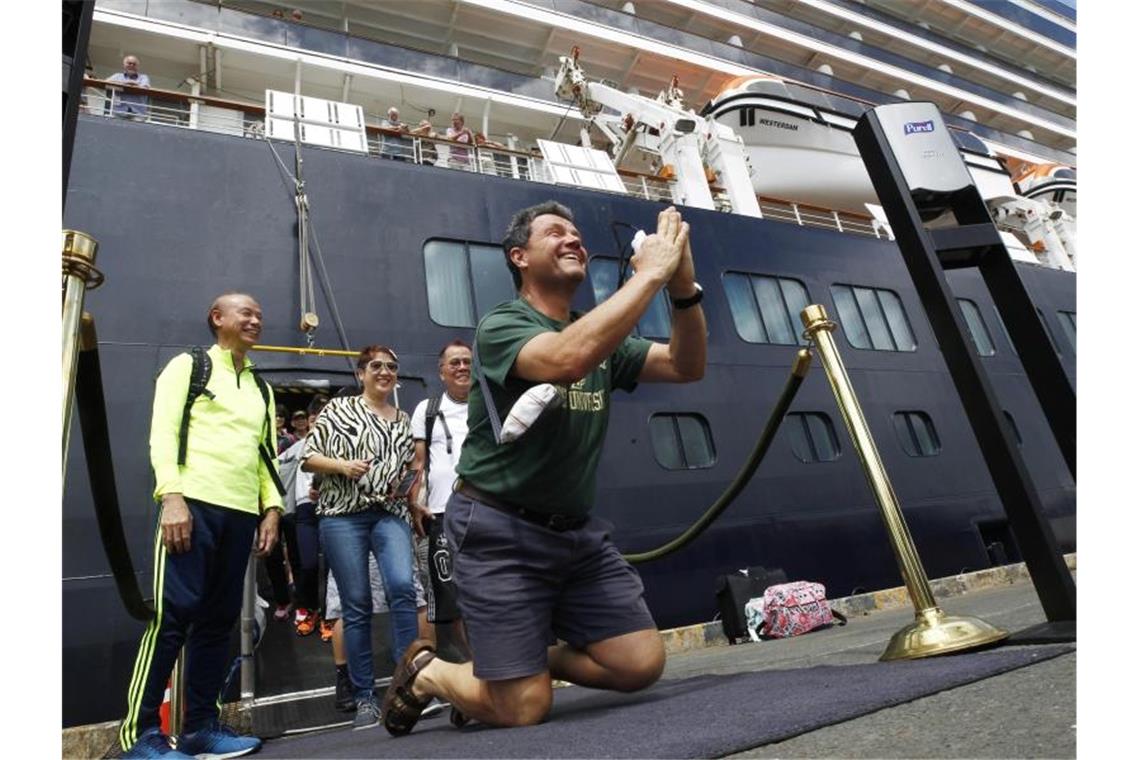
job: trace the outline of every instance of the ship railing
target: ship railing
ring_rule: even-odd
[[[888,240],[887,232],[874,223],[873,217],[852,212],[841,211],[770,196],[757,195],[763,218],[776,221],[781,221],[799,225],[817,227],[855,234],[859,234]]]
[[[145,88],[86,77],[80,108],[86,114],[227,134],[250,138],[261,138],[264,134],[264,107],[256,104],[155,88]],[[145,103],[132,103],[123,96],[145,96]]]
[[[258,104],[155,88],[145,88],[85,77],[82,110],[88,114],[233,135],[251,139],[264,139],[265,106]],[[507,178],[553,184],[555,180],[538,151],[528,152],[497,146],[475,146],[450,140],[435,133],[419,134],[366,125],[366,143],[369,156]],[[805,226],[812,226],[880,238],[889,237],[871,217],[768,196],[757,196],[763,218]],[[621,168],[617,170],[628,195],[658,202],[673,202],[673,179]],[[141,113],[123,113],[123,94],[147,97]],[[713,186],[714,205],[719,211],[732,212],[731,204],[725,189]]]
[[[649,200],[663,202],[673,202],[673,191],[672,187],[674,180],[650,174],[619,168],[617,172],[629,194]]]

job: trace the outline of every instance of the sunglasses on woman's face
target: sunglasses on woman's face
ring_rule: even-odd
[[[393,373],[397,372],[399,367],[398,363],[394,361],[376,360],[371,360],[366,366],[368,370],[374,373],[378,373],[385,369]]]

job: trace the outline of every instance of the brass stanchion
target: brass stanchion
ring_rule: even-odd
[[[255,696],[254,637],[256,601],[256,560],[251,556],[248,562],[243,583],[243,596],[240,627],[240,693],[243,703],[251,701]]]
[[[62,412],[62,467],[65,475],[69,443],[79,345],[79,335],[85,291],[102,283],[104,276],[93,266],[99,245],[93,238],[79,231],[64,230],[62,257],[63,291],[62,320],[63,327],[62,368],[64,380]]]
[[[1006,638],[1010,634],[975,617],[946,615],[935,602],[928,578],[921,563],[898,502],[832,336],[836,324],[829,320],[822,305],[807,306],[800,314],[808,337],[817,345],[823,366],[881,512],[903,579],[916,611],[915,621],[894,634],[880,660],[912,659],[980,647]]]
[[[171,692],[170,705],[170,736],[177,737],[182,734],[185,714],[185,665],[186,651],[184,645],[179,651],[172,675],[170,688]]]

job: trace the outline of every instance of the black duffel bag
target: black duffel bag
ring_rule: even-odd
[[[716,580],[716,597],[724,632],[730,644],[736,644],[738,639],[748,639],[744,607],[751,598],[761,597],[768,586],[789,582],[784,570],[780,568],[770,570],[759,566],[747,568],[747,575],[740,573],[719,576]]]

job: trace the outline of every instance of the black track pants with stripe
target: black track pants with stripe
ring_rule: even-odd
[[[161,542],[161,529],[156,529],[154,583],[156,614],[143,635],[129,687],[127,715],[120,729],[120,745],[128,750],[143,732],[159,725],[159,712],[167,682],[181,646],[187,644],[185,732],[195,731],[217,718],[219,692],[227,670],[230,635],[241,609],[244,576],[258,523],[257,515],[186,499],[193,518],[190,551],[179,554],[169,554]]]

